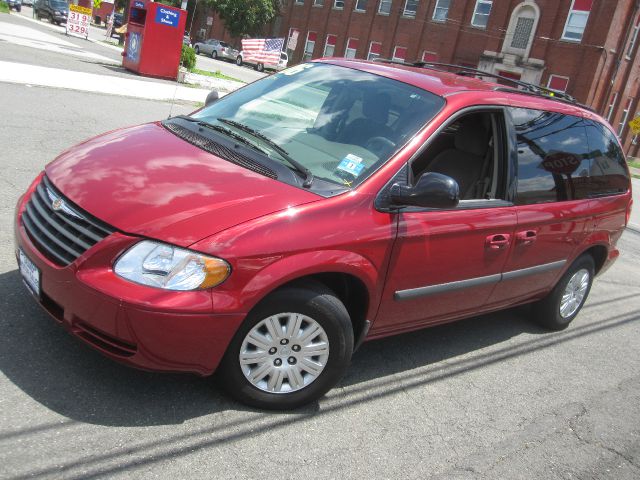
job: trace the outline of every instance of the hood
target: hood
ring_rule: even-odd
[[[151,237],[181,246],[186,246],[230,227],[264,215],[322,198],[317,195],[266,177],[208,153],[180,139],[158,124],[147,124],[105,134],[89,140],[66,151],[45,168],[48,178],[70,200],[97,218],[124,232]]]

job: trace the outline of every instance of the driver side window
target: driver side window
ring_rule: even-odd
[[[432,172],[444,174],[456,180],[460,189],[460,201],[505,199],[506,159],[506,138],[503,113],[496,111],[468,113],[457,118],[442,129],[419,156],[412,161],[410,170],[411,180],[414,185],[423,173]]]

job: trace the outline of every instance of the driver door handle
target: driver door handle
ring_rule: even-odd
[[[486,248],[493,250],[499,250],[503,249],[509,245],[511,234],[494,234],[486,237],[486,245],[485,243]]]

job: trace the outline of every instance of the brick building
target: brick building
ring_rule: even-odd
[[[290,64],[325,56],[349,57],[367,59],[381,57],[407,61],[425,60],[466,65],[566,92],[594,108],[608,120],[622,139],[626,152],[637,156],[638,143],[627,125],[637,111],[639,90],[638,31],[640,27],[640,0],[337,0],[290,0],[282,2],[281,15],[271,26],[266,27],[266,35],[289,38]],[[208,36],[215,38],[226,37],[223,23],[216,20]]]

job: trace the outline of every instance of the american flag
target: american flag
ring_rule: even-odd
[[[259,62],[265,64],[277,64],[279,61],[282,48],[284,44],[284,38],[279,38],[275,39],[242,39],[242,47],[245,61],[254,62]]]

